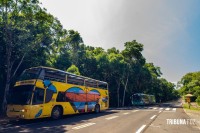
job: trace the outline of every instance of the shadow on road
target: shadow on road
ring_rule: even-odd
[[[93,113],[87,113],[83,114],[71,115],[63,116],[61,119],[57,120],[53,120],[49,118],[38,119],[34,120],[12,120],[5,123],[0,123],[0,132],[8,133],[15,132],[36,132],[40,133],[53,132],[58,133],[67,132],[69,129],[67,125],[74,125],[84,123],[94,118],[112,114],[116,113],[118,112],[108,111],[104,111],[102,112],[97,114]]]

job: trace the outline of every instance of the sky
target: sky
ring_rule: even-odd
[[[64,28],[68,30],[72,29],[79,32],[84,42],[84,44],[96,47],[101,47],[105,49],[115,47],[120,50],[124,50],[124,43],[130,41],[135,40],[144,45],[144,50],[142,53],[147,62],[151,62],[160,67],[163,74],[162,77],[171,82],[178,82],[186,73],[191,72],[200,71],[200,0],[55,0],[40,0],[42,7],[46,8],[48,12],[60,20]]]

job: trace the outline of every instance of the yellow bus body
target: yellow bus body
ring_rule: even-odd
[[[34,119],[38,118],[51,117],[52,110],[54,106],[58,106],[62,107],[63,111],[63,115],[73,114],[82,113],[77,110],[74,110],[70,102],[57,102],[56,100],[58,93],[58,92],[62,91],[62,92],[66,91],[70,88],[75,87],[81,88],[86,93],[92,90],[97,90],[100,94],[100,98],[98,103],[100,106],[100,110],[105,110],[109,108],[109,99],[107,102],[103,102],[102,99],[107,97],[108,99],[108,90],[104,89],[88,87],[71,84],[64,83],[53,81],[50,82],[56,87],[57,91],[57,93],[54,93],[52,98],[50,102],[37,105],[15,105],[9,104],[7,107],[7,116],[10,118],[29,119]],[[43,83],[43,81],[38,79],[39,80],[34,79],[36,80],[28,80],[24,81],[16,82],[15,86],[30,85],[35,85],[35,87],[38,87],[45,90]],[[85,111],[83,112],[88,112],[87,105],[85,105]],[[94,109],[93,109],[89,111],[94,111]],[[35,116],[37,115],[38,117]]]

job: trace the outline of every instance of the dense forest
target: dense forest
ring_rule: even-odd
[[[6,99],[9,94],[9,88],[12,87],[16,79],[24,69],[36,66],[48,66],[96,79],[105,81],[109,83],[110,99],[110,106],[126,106],[130,105],[130,96],[134,93],[146,93],[155,95],[157,102],[162,102],[174,99],[178,97],[178,93],[174,88],[176,86],[160,76],[162,75],[160,68],[151,63],[146,62],[146,58],[142,55],[143,49],[143,45],[135,40],[127,40],[124,44],[124,50],[119,50],[114,47],[106,50],[100,47],[96,47],[88,46],[91,44],[84,44],[84,40],[78,31],[64,29],[59,20],[51,14],[47,13],[46,9],[42,9],[38,0],[0,0],[0,63],[1,61],[0,70],[0,102],[2,106],[6,104]]]
[[[192,100],[195,100],[196,98],[196,102],[200,105],[200,71],[198,72],[194,72],[188,73],[182,77],[182,78],[179,84],[180,84],[184,85],[179,89],[180,94],[184,96],[184,95],[188,94],[188,93],[193,95],[195,97],[192,97]]]

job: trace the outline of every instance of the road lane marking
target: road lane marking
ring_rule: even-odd
[[[161,111],[163,108],[160,108]]]
[[[170,108],[166,108],[165,110],[170,110]]]
[[[156,126],[152,124],[150,125],[151,127],[160,128],[160,126]]]
[[[136,132],[137,133],[141,133],[141,131],[147,126],[145,125],[141,126]]]
[[[156,116],[157,115],[153,115],[150,119],[154,119]]]
[[[9,125],[13,127],[6,127],[0,128],[0,129],[4,130],[17,128],[22,127],[30,126],[31,124],[31,126],[34,125],[40,124],[43,123],[47,123],[47,121],[42,121],[44,122],[39,122],[27,124],[22,125],[18,126]]]
[[[129,114],[127,111],[126,113],[122,113],[125,115]]]
[[[175,113],[177,111],[163,111],[166,112],[171,113]]]
[[[137,112],[139,110],[133,110],[135,111],[131,111],[133,112]]]
[[[159,110],[139,110],[142,111],[154,111],[154,112]]]
[[[90,126],[95,124],[97,123],[89,123],[75,127],[71,128],[75,130],[79,129]]]
[[[15,128],[19,128],[21,126],[13,126],[15,127],[10,127],[0,128],[3,130],[11,129]]]
[[[153,108],[154,110],[158,108]]]
[[[171,109],[174,111],[176,111],[176,108]]]
[[[109,120],[119,117],[117,116],[114,116],[106,118],[105,119]]]
[[[159,111],[160,114],[162,111]]]

